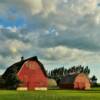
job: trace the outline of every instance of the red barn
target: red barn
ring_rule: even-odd
[[[44,67],[40,61],[38,61],[37,57],[32,57],[25,60],[21,60],[20,62],[14,64],[7,69],[3,76],[4,77],[6,78],[8,74],[15,73],[20,81],[21,81],[21,87],[27,87],[29,91],[30,90],[35,90],[33,89],[38,88],[47,87],[48,85],[48,80],[45,69],[44,68]]]
[[[75,89],[84,90],[82,89],[86,90],[84,89],[90,89],[90,81],[88,77],[86,77],[88,76],[83,73],[79,73],[81,74],[77,74],[67,75],[61,80],[59,86],[61,87],[59,88],[66,89]]]
[[[74,88],[77,89],[86,89],[84,90],[89,89],[90,89],[91,83],[90,85],[90,80],[89,79],[85,74],[81,73],[82,74],[77,75],[74,81]]]

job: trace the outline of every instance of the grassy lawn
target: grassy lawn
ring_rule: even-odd
[[[56,90],[40,91],[27,91],[25,92],[26,91],[21,92],[23,91],[13,91],[1,90],[0,93],[0,100],[100,100],[100,88],[96,88],[88,91],[83,91],[67,90]]]

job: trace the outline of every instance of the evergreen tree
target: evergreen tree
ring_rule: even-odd
[[[56,80],[58,84],[60,80],[66,75],[71,74],[75,74],[84,73],[88,76],[90,74],[90,70],[88,66],[85,67],[80,65],[78,66],[72,66],[71,68],[67,69],[63,67],[52,69],[54,70],[49,71],[48,76],[50,78],[52,78]]]

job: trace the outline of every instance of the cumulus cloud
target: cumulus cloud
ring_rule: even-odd
[[[20,14],[21,14],[21,13],[26,15],[26,13],[30,15],[29,16],[40,13],[42,12],[46,14],[46,13],[53,12],[55,11],[56,7],[56,0],[50,0],[52,1],[48,0],[8,0],[10,1],[5,0],[4,1],[0,1],[0,12],[2,12],[2,14],[6,14],[6,13],[9,9],[13,12],[16,13],[16,12]]]
[[[0,55],[2,56],[0,59],[2,62],[3,57],[8,56],[13,56],[15,53],[18,59],[19,55],[23,54],[28,56],[37,55],[42,59],[52,61],[52,60],[56,61],[60,59],[65,62],[67,61],[69,62],[73,62],[75,61],[80,62],[84,61],[85,62],[92,62],[99,61],[94,59],[99,59],[100,47],[99,41],[100,33],[99,35],[100,29],[100,8],[98,4],[100,0],[1,0],[0,3],[0,11],[1,15],[0,20],[2,22],[0,28],[0,43],[1,47],[0,50]]]
[[[13,27],[9,27],[5,28],[8,29],[10,31],[14,33],[15,32],[17,32],[17,27],[15,26]]]
[[[8,48],[12,53],[16,53],[24,51],[28,49],[31,49],[31,45],[30,44],[26,44],[21,41],[15,40],[9,40],[7,41],[6,41]],[[9,46],[9,44],[10,44],[10,45]]]
[[[68,62],[72,63],[71,62],[82,64],[87,63],[88,64],[95,63],[99,63],[100,61],[99,62],[100,54],[100,53],[95,54],[95,52],[86,51],[75,48],[72,49],[64,46],[58,46],[58,47],[43,49],[41,51],[41,55],[46,59],[54,61],[59,61],[65,63],[70,63]]]

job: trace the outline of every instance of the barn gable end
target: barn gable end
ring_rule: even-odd
[[[27,60],[29,61],[27,61],[23,64],[21,69],[20,70],[17,74],[17,75],[22,82],[22,86],[26,87],[30,90],[41,87],[47,87],[48,85],[47,77],[44,76],[46,75],[44,75],[42,70],[41,69],[38,63],[35,61]]]
[[[89,79],[85,74],[81,73],[82,74],[77,75],[74,82],[74,88],[77,89],[86,89],[84,90],[89,89],[90,89],[90,80]]]

